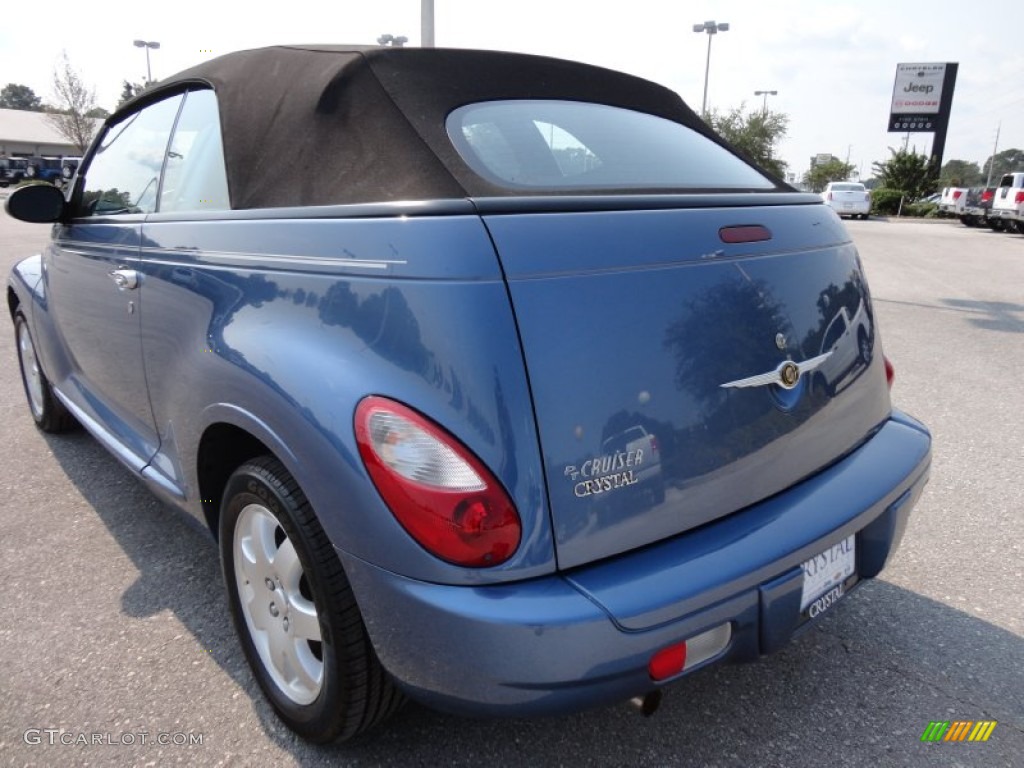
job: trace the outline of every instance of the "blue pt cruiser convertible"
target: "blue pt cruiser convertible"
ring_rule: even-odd
[[[668,89],[624,74],[556,59],[467,50],[284,46],[225,55],[158,83],[108,118],[64,192],[46,185],[19,188],[6,202],[11,216],[54,225],[48,247],[14,267],[7,294],[30,412],[41,430],[55,433],[81,424],[164,500],[202,519],[219,543],[232,618],[254,675],[283,721],[315,742],[348,738],[382,721],[408,697],[454,712],[502,715],[554,714],[640,696],[652,708],[663,686],[710,664],[755,659],[778,649],[884,566],[898,544],[930,470],[930,433],[890,404],[891,377],[857,250],[833,210],[743,159]]]

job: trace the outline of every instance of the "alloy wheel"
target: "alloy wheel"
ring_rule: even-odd
[[[262,504],[252,503],[241,509],[234,533],[234,571],[241,607],[253,644],[267,673],[285,696],[296,704],[305,705],[314,701],[320,693],[323,682],[324,669],[320,623],[305,574],[294,545],[273,513]]]

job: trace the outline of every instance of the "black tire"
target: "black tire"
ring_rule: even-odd
[[[296,733],[314,743],[328,743],[347,740],[382,722],[402,705],[404,697],[376,657],[350,586],[336,554],[300,488],[277,459],[267,456],[246,463],[234,472],[228,482],[223,496],[219,535],[222,564],[232,618],[244,652],[258,683],[280,718]],[[250,583],[242,565],[236,570],[236,550],[255,540],[243,538],[253,520],[267,522],[273,531],[274,558],[290,544],[294,549],[301,571],[299,580],[277,572],[276,559],[263,583]],[[277,654],[272,636],[287,647],[295,646],[306,661],[320,664],[319,685],[289,693],[274,676],[282,673],[281,667],[266,662]],[[302,603],[315,605],[315,618],[319,626],[320,641],[305,640],[298,623]],[[264,620],[269,627],[264,633],[250,626],[248,616]],[[243,609],[241,591],[252,589],[253,600]],[[260,608],[268,600],[280,600],[281,607],[275,612],[276,601],[267,604],[267,620]],[[288,580],[297,585],[301,594],[288,593]],[[254,632],[259,636],[263,651],[257,649]],[[276,583],[276,591],[270,588],[268,580]],[[302,698],[315,695],[307,704]]]
[[[35,346],[27,321],[23,313],[18,311],[15,316],[15,341],[23,387],[32,417],[37,427],[45,433],[61,433],[74,429],[78,423],[63,404],[54,396],[51,383],[43,371],[36,355]]]
[[[870,341],[866,332],[862,327],[858,332],[858,354],[862,362],[866,364],[870,361],[871,353]]]

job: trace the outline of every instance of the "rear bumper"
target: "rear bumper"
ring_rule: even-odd
[[[505,585],[473,587],[439,585],[410,580],[340,552],[377,653],[387,669],[412,696],[438,708],[468,714],[528,715],[570,711],[629,698],[654,689],[646,668],[653,652],[727,623],[732,633],[725,650],[692,669],[719,662],[750,660],[779,649],[811,622],[800,615],[802,562],[855,534],[859,583],[878,574],[900,541],[910,512],[928,480],[931,438],[923,426],[897,413],[869,441],[837,464],[776,497],[672,540],[559,575]]]
[[[1005,209],[993,208],[988,212],[988,217],[994,219],[1000,219],[1012,221],[1019,221],[1024,220],[1017,212],[1016,210],[1010,209]]]
[[[837,215],[841,216],[848,215],[862,215],[870,213],[871,205],[870,201],[854,202],[850,203],[836,202],[829,203]]]

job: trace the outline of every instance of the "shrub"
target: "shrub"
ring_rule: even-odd
[[[906,194],[901,190],[883,187],[873,190],[871,194],[872,206],[872,213],[878,215],[895,215],[899,211],[901,198]]]
[[[927,217],[932,218],[937,217],[938,207],[933,203],[923,202],[909,204],[905,203],[902,209],[902,216],[917,217]]]

